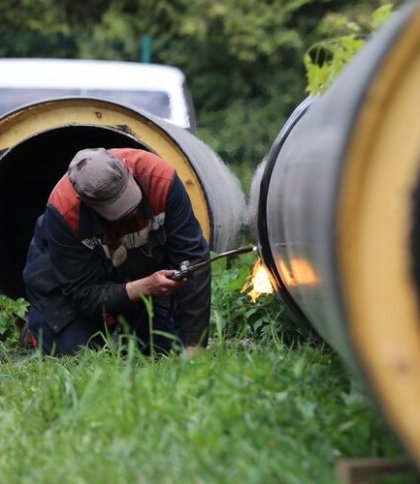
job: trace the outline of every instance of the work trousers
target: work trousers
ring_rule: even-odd
[[[29,328],[36,338],[38,345],[42,345],[43,352],[50,355],[58,356],[74,354],[83,347],[98,348],[103,347],[106,343],[106,336],[113,337],[126,333],[134,336],[141,351],[148,356],[151,352],[151,340],[155,352],[164,354],[169,352],[173,344],[177,342],[177,332],[170,307],[165,307],[153,304],[152,340],[150,336],[150,327],[149,316],[146,309],[142,307],[137,311],[121,316],[115,324],[109,325],[101,318],[88,318],[80,317],[76,318],[58,332],[54,332],[45,319],[43,314],[33,306],[30,309],[28,317]]]

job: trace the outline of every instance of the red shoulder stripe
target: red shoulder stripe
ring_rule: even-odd
[[[58,211],[69,225],[74,234],[77,234],[79,225],[79,215],[81,202],[72,185],[67,175],[64,175],[54,188],[49,197],[48,204],[57,209]]]

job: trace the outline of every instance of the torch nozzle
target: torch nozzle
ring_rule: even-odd
[[[204,261],[191,265],[187,260],[182,262],[179,269],[174,271],[174,273],[169,277],[173,280],[179,280],[187,277],[197,270],[221,258],[226,257],[257,251],[257,246],[247,246],[224,252]]]

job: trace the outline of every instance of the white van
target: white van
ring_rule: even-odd
[[[61,97],[95,97],[116,102],[135,109],[140,108],[188,130],[195,131],[195,113],[183,72],[175,67],[163,65],[115,61],[67,59],[3,58],[0,62],[0,116],[23,105],[42,100]]]

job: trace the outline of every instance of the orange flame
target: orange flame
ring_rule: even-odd
[[[307,260],[298,258],[292,258],[290,262],[290,269],[288,269],[284,261],[280,261],[280,273],[283,280],[286,285],[290,287],[295,287],[301,285],[313,285],[319,282],[319,278],[314,269]]]
[[[252,270],[251,274],[248,280],[241,290],[242,293],[246,292],[250,297],[253,303],[255,303],[257,299],[261,294],[266,293],[273,293],[273,288],[271,284],[268,272],[263,265],[260,259],[258,259]]]

